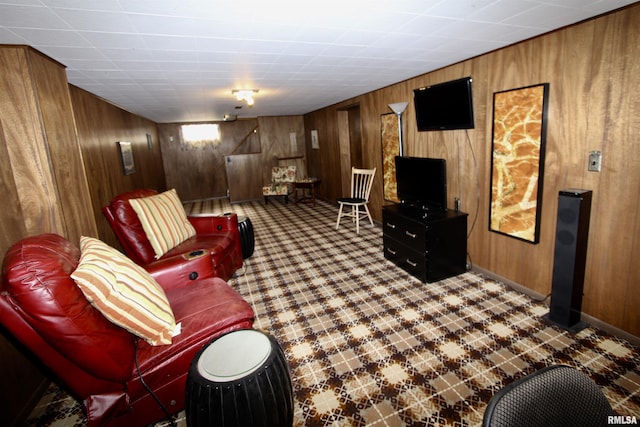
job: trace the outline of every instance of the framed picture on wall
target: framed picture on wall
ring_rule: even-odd
[[[398,203],[400,201],[397,195],[397,187],[396,176],[395,157],[400,154],[399,137],[399,122],[398,117],[395,113],[381,114],[381,132],[383,171],[383,195],[385,200]]]
[[[319,149],[318,131],[316,130],[311,130],[311,143],[312,149]]]
[[[493,115],[491,173],[490,230],[532,243],[539,243],[540,220],[546,135],[549,83],[530,86],[493,93]]]
[[[130,175],[136,172],[133,154],[132,146],[131,142],[120,141],[116,144],[118,144],[121,161],[124,176],[125,175]]]

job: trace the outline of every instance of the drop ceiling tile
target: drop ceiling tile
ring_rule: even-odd
[[[333,44],[336,45],[357,46],[361,46],[377,44],[377,41],[384,36],[384,33],[379,31],[372,31],[355,30],[343,33],[340,37],[335,40]]]
[[[117,64],[111,61],[101,59],[93,60],[87,60],[83,58],[81,59],[67,59],[64,64],[67,68],[68,72],[77,72],[81,73],[84,71],[111,69],[121,69],[121,67]]]
[[[121,3],[138,3],[136,2],[104,1],[103,0],[28,0],[37,3],[46,5],[54,10],[59,9],[73,9],[93,11],[122,11]]]
[[[485,22],[504,23],[505,20],[511,17],[525,12],[537,6],[537,3],[529,0],[498,0],[490,3],[479,9],[471,11],[467,17],[468,19],[472,20]],[[535,22],[533,21],[527,23],[528,26]]]
[[[526,40],[540,34],[540,30],[530,27],[508,26],[503,33],[495,36],[496,41],[502,42],[503,46],[507,46],[513,44],[513,40]]]
[[[492,24],[484,22],[468,22],[456,21],[438,31],[437,35],[456,40],[477,40],[479,39],[488,41],[491,40],[499,40],[502,34],[518,27],[513,25],[503,24]]]
[[[42,45],[40,50],[47,55],[65,65],[67,61],[74,60],[97,61],[101,61],[105,59],[102,52],[90,47],[86,48],[77,47],[55,46],[48,46]]]
[[[28,40],[23,38],[19,36],[12,30],[4,28],[0,28],[0,39],[3,44],[28,44]]]
[[[375,42],[375,46],[382,49],[400,49],[421,48],[419,49],[429,48],[429,45],[422,36],[418,36],[414,34],[402,33],[396,33],[392,34],[385,34]]]
[[[337,30],[333,28],[316,27],[311,31],[306,27],[296,25],[295,31],[291,33],[289,40],[298,43],[305,43],[332,44],[340,37],[344,34],[344,30]]]
[[[123,45],[118,47],[107,47],[96,49],[94,50],[100,53],[104,59],[108,59],[114,61],[123,61],[121,62],[133,61],[137,62],[144,61],[152,61],[154,58],[154,52],[146,48],[130,47],[126,45]]]
[[[43,27],[56,30],[69,29],[68,25],[49,9],[38,5],[36,6],[9,4],[0,4],[0,26],[10,28],[39,28]]]
[[[93,46],[97,48],[135,49],[146,49],[148,48],[142,37],[136,34],[126,33],[83,31],[81,33],[83,38],[85,38]]]
[[[128,15],[111,11],[99,11],[101,12],[72,9],[57,8],[54,13],[71,28],[83,31],[111,32],[118,33],[133,33],[136,31],[129,21]]]
[[[21,0],[21,4],[0,0],[0,43],[28,44],[66,65],[69,82],[130,110],[156,121],[193,118],[220,117],[223,112],[233,112],[237,103],[230,95],[231,88],[254,87],[261,89],[255,108],[238,110],[239,116],[256,115],[301,114],[492,50],[633,2],[629,0],[412,0],[325,0],[321,2],[301,2],[297,0],[245,0],[216,6],[209,0],[147,0],[125,1],[83,0]]]
[[[174,62],[198,62],[200,57],[199,52],[195,51],[176,50],[156,49],[151,49],[147,52],[149,52],[151,56],[150,60],[159,61],[166,64]]]
[[[497,2],[494,0],[460,0],[455,2],[449,1],[443,1],[429,9],[429,14],[459,20],[467,20],[469,19],[486,8],[491,7]],[[518,0],[507,0],[520,8],[527,7],[527,3],[533,3],[531,2],[525,2]],[[495,23],[499,21],[491,21]]]
[[[72,47],[87,48],[92,46],[79,32],[68,30],[46,30],[35,28],[14,28],[12,31],[20,37],[43,46],[57,46]]]
[[[192,36],[171,36],[152,34],[154,35],[142,35],[137,38],[147,49],[154,50],[170,51],[174,50],[187,51],[192,51],[197,52],[199,49],[199,38]]]
[[[351,30],[358,31],[375,31],[383,33],[394,33],[409,20],[420,14],[418,14],[395,11],[391,11],[383,9],[376,9],[366,14],[362,14],[356,18],[350,28]]]
[[[452,19],[444,17],[420,15],[412,18],[403,25],[398,28],[397,32],[411,34],[421,36],[428,34],[432,34],[452,23]]]
[[[588,13],[561,6],[545,4],[544,6],[539,5],[505,19],[503,22],[510,24],[524,26],[532,26],[540,29],[544,31],[549,31],[560,26],[578,22],[588,15]]]
[[[588,14],[607,12],[620,7],[624,4],[629,4],[634,3],[635,0],[631,0],[624,2],[613,0],[557,0],[554,2],[560,5],[591,12]]]
[[[315,43],[309,42],[297,42],[286,45],[286,49],[282,53],[285,55],[289,55],[310,56],[314,57],[318,55],[322,52],[329,46],[333,46],[334,45],[326,44]]]

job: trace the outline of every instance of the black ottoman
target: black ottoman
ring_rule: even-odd
[[[187,426],[237,426],[290,427],[293,423],[293,393],[289,369],[282,349],[274,338],[257,330],[240,330],[226,334],[203,347],[193,359],[187,378],[185,407]]]
[[[241,242],[242,254],[243,260],[251,257],[254,251],[255,242],[254,237],[254,231],[253,226],[249,218],[242,216],[238,216],[238,227],[240,235]]]

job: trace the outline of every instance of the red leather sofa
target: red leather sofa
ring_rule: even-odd
[[[177,323],[181,323],[181,334],[173,338],[170,345],[152,346],[109,321],[89,303],[70,275],[76,268],[80,255],[79,249],[61,236],[52,233],[23,239],[11,247],[4,258],[0,291],[0,323],[44,364],[84,404],[89,426],[143,426],[165,418],[166,414],[146,387],[150,389],[171,414],[184,409],[186,377],[193,357],[206,343],[227,332],[252,327],[254,313],[250,305],[222,279],[213,277],[209,256],[178,256],[161,260],[149,272],[164,289]]]
[[[163,255],[160,259],[170,258],[174,256],[191,252],[195,250],[205,249],[209,252],[213,266],[214,276],[227,280],[241,267],[243,261],[241,243],[236,213],[223,215],[206,215],[188,216],[189,220],[196,230],[196,235],[185,241]],[[135,198],[141,198],[156,195],[157,191],[150,189],[140,189],[121,194],[113,198],[109,205],[105,206],[102,210],[116,235],[126,255],[136,263],[144,267],[156,261],[155,254],[135,211],[130,205],[129,200]]]

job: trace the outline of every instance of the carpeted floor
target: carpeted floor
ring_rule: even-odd
[[[487,403],[495,392],[516,379],[550,364],[564,364],[576,367],[597,382],[618,414],[640,417],[640,349],[590,327],[575,335],[544,323],[540,318],[549,311],[545,305],[492,280],[471,272],[433,284],[421,283],[383,258],[381,228],[365,225],[357,236],[354,225],[346,221],[335,231],[336,207],[321,201],[316,206],[254,202],[229,206],[223,199],[187,205],[187,212],[235,212],[250,218],[255,231],[255,253],[229,283],[251,303],[256,313],[255,327],[276,337],[288,357],[295,394],[294,425],[299,426],[369,426],[480,425]],[[82,426],[84,422],[79,404],[54,385],[32,414],[29,425]],[[185,425],[184,413],[180,413],[179,424]]]

